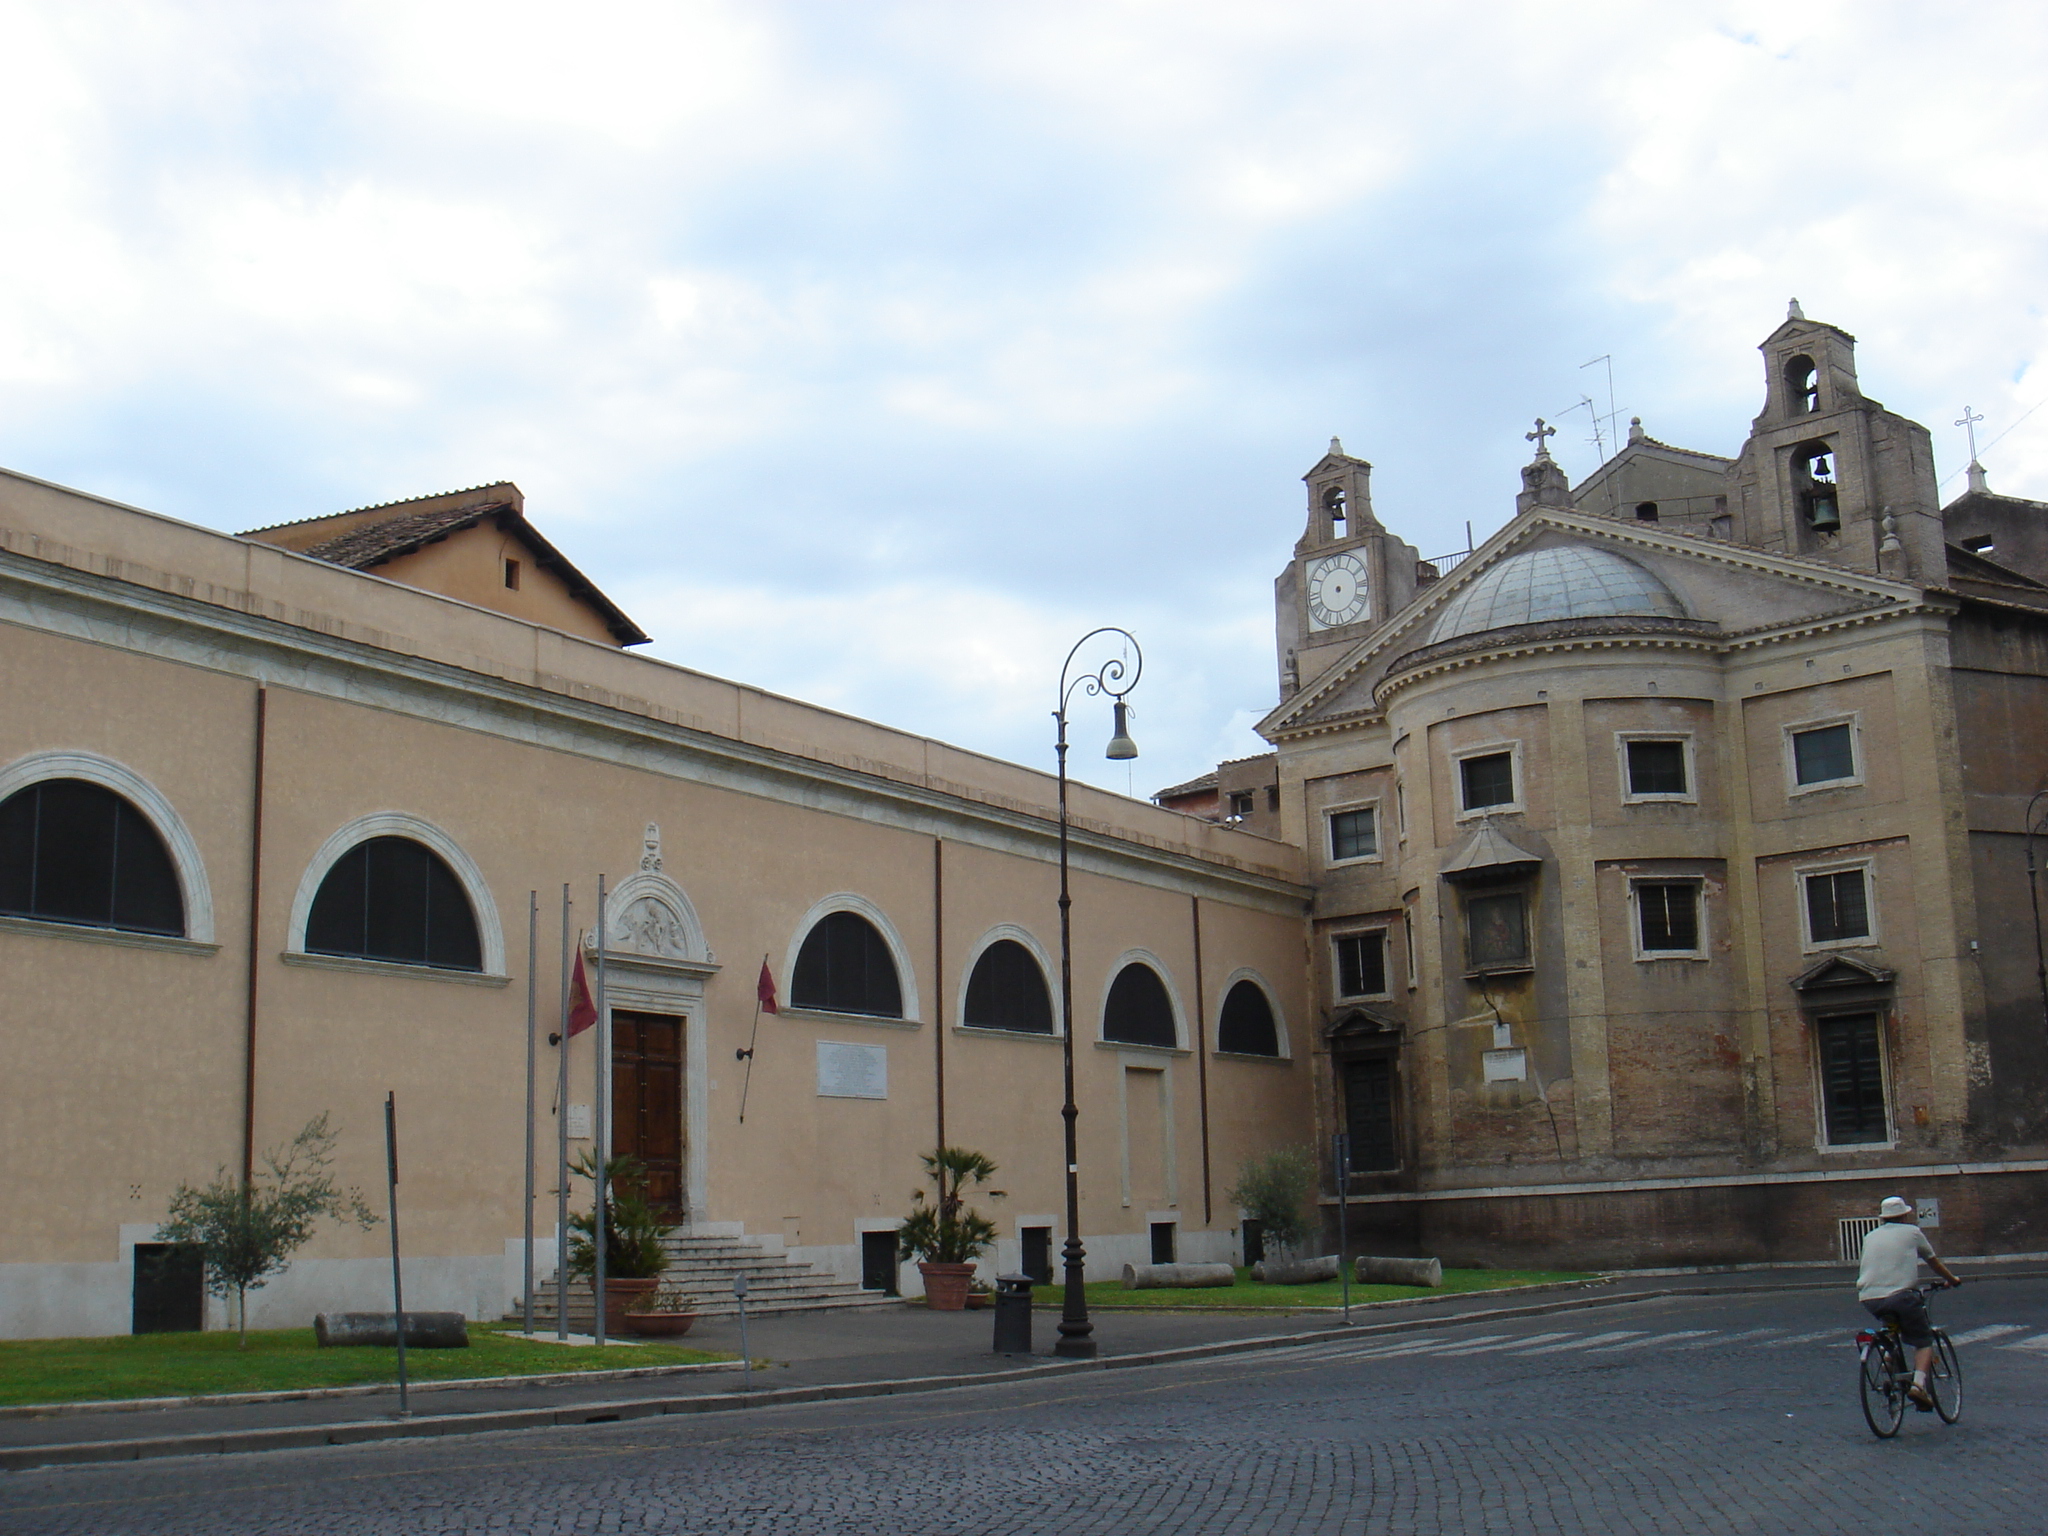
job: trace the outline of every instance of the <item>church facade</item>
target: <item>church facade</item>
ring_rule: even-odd
[[[1763,344],[1764,406],[1732,458],[1670,447],[1640,430],[1586,482],[1569,486],[1539,431],[1512,521],[1448,570],[1422,560],[1373,513],[1367,462],[1333,448],[1308,474],[1308,525],[1275,589],[1281,702],[1259,726],[1275,751],[1234,771],[1275,783],[1281,835],[1307,857],[1319,1125],[1348,1137],[1347,1167],[1326,1150],[1323,1200],[1332,1224],[1341,1180],[1356,1246],[1491,1263],[1643,1266],[1838,1258],[1884,1193],[1912,1195],[1947,1252],[2048,1250],[2048,1021],[2027,872],[2029,800],[2048,779],[2048,508],[1991,494],[1975,463],[1965,496],[1941,506],[1928,432],[1861,393],[1851,336],[1796,307]]]
[[[0,1337],[122,1333],[141,1322],[143,1263],[174,1187],[240,1171],[324,1112],[340,1135],[336,1177],[382,1207],[384,1095],[397,1096],[408,1303],[495,1318],[521,1289],[529,999],[538,1017],[537,1271],[553,1272],[556,1130],[641,1160],[652,1199],[699,1237],[741,1238],[852,1283],[919,1289],[914,1265],[894,1271],[894,1236],[936,1144],[976,1148],[999,1166],[979,1205],[1001,1233],[984,1271],[1048,1270],[1065,1239],[1056,798],[1051,776],[631,653],[646,636],[533,527],[510,484],[228,536],[16,475],[0,474],[0,1017],[9,1055],[0,1105]],[[1296,848],[1076,784],[1072,789],[1074,1016],[1083,1231],[1092,1279],[1163,1252],[1201,1261],[1237,1256],[1239,1214],[1224,1196],[1245,1158],[1296,1136],[1308,1117],[1312,1036],[1300,949],[1306,889]],[[387,1233],[328,1228],[251,1305],[255,1326],[303,1325],[316,1310],[388,1306]],[[609,1021],[567,1041],[567,1097],[555,1093],[568,950],[580,944]],[[1082,704],[1073,718],[1076,750],[1111,733]],[[597,1041],[610,1037],[608,1106],[596,1091]],[[596,878],[610,877],[600,945]]]

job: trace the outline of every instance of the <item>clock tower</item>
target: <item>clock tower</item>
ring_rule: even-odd
[[[1333,663],[1344,651],[1412,598],[1416,585],[1416,551],[1389,533],[1372,514],[1369,489],[1370,463],[1345,453],[1339,440],[1332,438],[1328,453],[1303,477],[1308,493],[1308,523],[1290,562],[1275,583],[1280,693],[1283,701]]]

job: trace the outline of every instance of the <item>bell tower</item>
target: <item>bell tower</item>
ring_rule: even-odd
[[[1934,583],[1945,577],[1944,538],[1928,431],[1863,395],[1855,372],[1855,337],[1833,325],[1809,320],[1794,299],[1787,320],[1762,344],[1767,398],[1732,473],[1736,539],[1758,547],[1828,560],[1869,574]]]
[[[1307,524],[1288,566],[1275,581],[1276,633],[1281,699],[1286,699],[1328,667],[1349,647],[1413,598],[1417,555],[1412,547],[1389,534],[1373,514],[1370,497],[1371,463],[1345,453],[1340,440],[1332,438],[1328,453],[1303,477],[1307,490]]]

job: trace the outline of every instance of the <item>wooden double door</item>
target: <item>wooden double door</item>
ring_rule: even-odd
[[[614,1156],[632,1156],[645,1168],[650,1202],[671,1220],[683,1220],[686,1214],[684,1104],[684,1019],[677,1016],[615,1010],[611,1016],[612,1050],[612,1094],[610,1138]]]

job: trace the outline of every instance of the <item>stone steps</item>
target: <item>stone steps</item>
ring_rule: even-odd
[[[809,1265],[793,1263],[786,1255],[771,1253],[743,1238],[672,1236],[662,1240],[670,1258],[663,1283],[694,1296],[700,1316],[733,1316],[739,1310],[731,1289],[735,1274],[746,1274],[748,1281],[747,1311],[755,1315],[896,1305],[897,1299],[836,1278]],[[568,1297],[568,1320],[571,1331],[588,1332],[596,1319],[589,1283],[572,1283]],[[535,1328],[552,1329],[556,1322],[556,1288],[543,1281],[535,1289]],[[516,1304],[507,1315],[517,1321],[524,1311]]]

